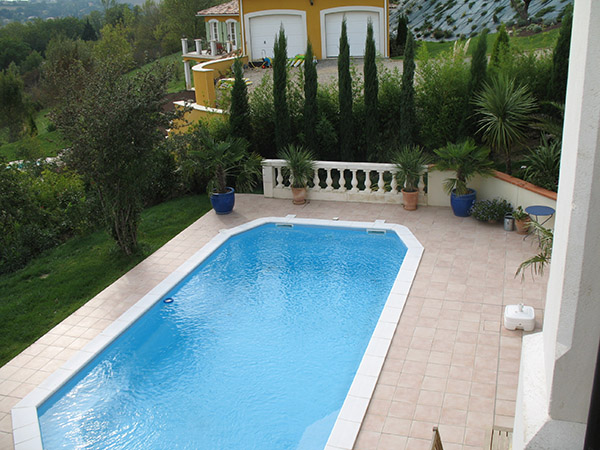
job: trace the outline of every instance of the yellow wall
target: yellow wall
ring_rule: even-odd
[[[313,6],[309,0],[240,0],[240,12],[244,14],[274,9],[282,9],[301,10],[306,12],[307,35],[312,45],[315,56],[319,59],[323,58],[322,51],[320,13],[323,10],[333,8],[353,6],[366,6],[383,8],[385,15],[385,23],[389,29],[389,8],[387,0],[313,0]],[[243,28],[242,33],[245,44],[246,54],[249,53],[248,44],[246,41],[246,30]],[[241,18],[242,26],[245,27],[245,20]],[[386,41],[389,31],[385,29]],[[389,55],[389,49],[385,52]]]
[[[216,99],[215,80],[226,75],[230,70],[236,58],[224,58],[205,62],[192,68],[194,80],[194,84],[197,104],[214,108],[216,105]],[[247,63],[247,56],[242,57],[243,63]]]

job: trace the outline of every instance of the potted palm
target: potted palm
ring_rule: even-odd
[[[470,215],[470,211],[476,197],[476,191],[467,186],[468,181],[472,179],[475,175],[491,175],[493,163],[489,158],[489,150],[484,148],[478,148],[471,139],[459,144],[447,144],[445,147],[435,150],[438,160],[434,169],[439,171],[450,170],[456,173],[455,177],[447,178],[444,182],[444,191],[451,196],[451,206],[455,215],[461,217],[466,217]]]
[[[289,177],[293,196],[293,204],[300,205],[306,203],[306,195],[308,182],[312,179],[315,171],[314,154],[309,150],[301,146],[289,145],[278,153],[279,158],[285,160],[287,166],[283,168],[284,176]]]
[[[403,201],[404,209],[411,211],[417,209],[419,191],[418,190],[419,179],[425,171],[428,158],[419,146],[405,146],[394,154],[392,161],[396,166],[396,178],[399,186],[402,186],[401,190],[403,197]]]
[[[228,183],[232,182],[238,191],[251,191],[256,185],[261,173],[261,156],[248,152],[248,143],[243,139],[228,137],[222,140],[217,140],[204,130],[199,128],[184,136],[183,145],[180,151],[181,166],[184,176],[191,179],[199,173],[208,179],[207,189],[213,208],[217,214],[227,214],[232,211],[235,201],[235,189]]]
[[[517,209],[512,212],[512,215],[515,221],[515,225],[517,233],[523,235],[528,234],[531,221],[530,215],[523,210],[520,205]]]

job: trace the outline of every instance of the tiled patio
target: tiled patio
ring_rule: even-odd
[[[523,302],[536,308],[538,320],[536,330],[540,330],[545,294],[546,278],[513,277],[518,264],[536,251],[533,240],[503,230],[502,226],[479,223],[472,218],[455,218],[449,208],[422,207],[415,212],[407,212],[397,205],[389,205],[325,202],[312,202],[304,206],[293,206],[289,200],[266,199],[255,195],[237,195],[235,212],[227,216],[218,216],[210,212],[89,302],[14,359],[0,369],[0,449],[12,448],[13,441],[10,411],[14,405],[133,304],[206,243],[222,228],[230,228],[259,217],[295,214],[299,217],[366,221],[383,220],[408,226],[426,249],[357,441],[356,450],[413,449],[429,449],[432,426],[438,423],[445,449],[481,449],[492,426],[512,427],[515,404],[522,331],[509,332],[502,327],[503,305]]]

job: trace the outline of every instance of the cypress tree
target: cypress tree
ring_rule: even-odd
[[[503,23],[498,30],[498,34],[496,39],[494,43],[490,59],[490,65],[493,66],[498,67],[503,60],[508,54],[510,50],[509,37],[506,31],[505,25]]]
[[[481,33],[471,61],[469,85],[469,101],[466,106],[465,121],[465,126],[469,135],[475,135],[477,130],[476,121],[473,119],[474,109],[472,102],[475,96],[481,89],[486,79],[487,73],[487,57],[486,53],[487,49],[487,29],[484,29]]]
[[[290,138],[290,119],[286,93],[287,85],[287,42],[284,30],[282,26],[275,40],[274,47],[273,74],[273,90],[275,123],[275,143],[278,151],[282,150],[289,142]]]
[[[365,47],[364,64],[364,90],[365,112],[365,136],[366,140],[365,145],[367,160],[376,159],[374,153],[378,139],[378,81],[376,61],[376,51],[375,42],[373,36],[373,26],[370,19],[367,25],[367,35]]]
[[[251,130],[247,89],[243,76],[242,62],[239,57],[234,61],[233,70],[235,79],[232,90],[230,114],[229,120],[231,128],[232,135],[236,137],[244,138],[250,142],[251,136]]]
[[[95,30],[92,26],[89,21],[89,19],[86,19],[86,22],[83,29],[81,38],[85,41],[93,41],[97,40],[97,35]]]
[[[396,39],[396,47],[399,55],[403,55],[405,50],[408,28],[407,29],[408,21],[406,15],[401,15],[398,20],[398,23]]]
[[[353,101],[352,94],[352,81],[350,71],[350,52],[347,34],[347,27],[346,20],[344,17],[342,25],[339,48],[338,65],[339,91],[339,128],[340,156],[342,161],[353,161],[353,151],[352,147],[353,141],[353,128],[352,105]]]
[[[484,29],[481,33],[471,61],[470,76],[469,91],[471,97],[475,92],[479,91],[486,78],[487,64],[487,29]]]
[[[307,49],[305,57],[304,70],[304,91],[305,95],[304,112],[304,131],[305,145],[316,154],[318,147],[317,125],[318,119],[317,92],[318,85],[317,80],[317,73],[315,63],[313,60],[313,52],[311,42],[307,41]]]
[[[401,147],[413,144],[415,133],[416,135],[416,119],[414,81],[415,65],[414,58],[415,50],[414,39],[411,31],[407,36],[403,65],[402,82],[400,96],[401,116],[399,133],[400,145]]]
[[[557,42],[553,52],[553,62],[550,82],[549,87],[548,97],[553,100],[563,103],[565,102],[569,60],[570,46],[572,27],[572,7],[570,4],[565,10]]]

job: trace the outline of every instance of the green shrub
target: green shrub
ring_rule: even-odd
[[[548,99],[548,85],[550,84],[552,73],[552,55],[542,52],[521,53],[516,51],[511,51],[503,56],[498,65],[490,67],[491,74],[497,76],[503,74],[518,81],[519,85],[525,85],[536,99],[541,102]]]
[[[494,222],[501,221],[507,213],[511,213],[513,210],[512,205],[507,201],[503,199],[494,199],[492,200],[488,200],[476,201],[471,208],[471,215],[478,220],[483,221]]]
[[[529,152],[522,161],[523,168],[522,178],[527,181],[540,187],[556,192],[558,188],[561,152],[561,142],[557,140],[555,141],[550,141],[544,136],[540,145]]]
[[[56,245],[71,236],[86,231],[95,225],[93,211],[93,203],[86,198],[84,184],[79,176],[71,172],[58,173],[46,166],[31,171],[12,168],[0,170],[0,274],[16,270],[43,251]]]
[[[469,65],[465,60],[463,52],[446,52],[435,58],[431,58],[427,52],[426,46],[424,44],[420,50],[419,59],[420,63],[417,67],[415,84],[416,90],[416,96],[417,122],[420,127],[420,141],[425,147],[430,149],[444,146],[448,142],[458,142],[464,137],[464,124],[469,94]]]

